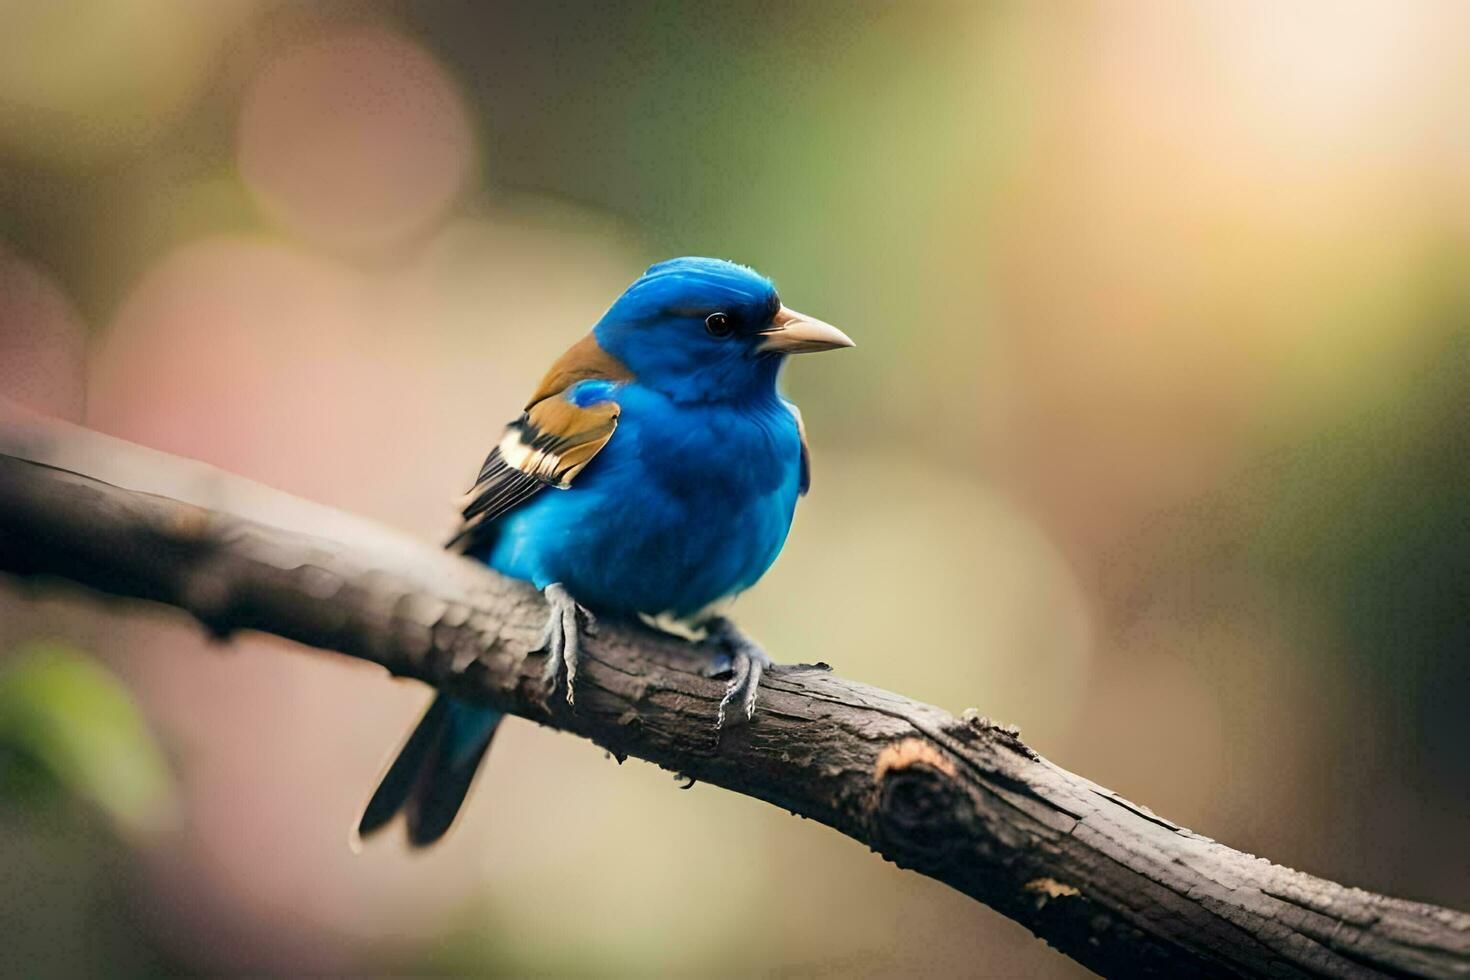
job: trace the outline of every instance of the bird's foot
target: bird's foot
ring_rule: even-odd
[[[731,719],[731,724],[740,724],[750,721],[754,714],[761,678],[766,668],[772,666],[773,661],[761,646],[744,634],[727,618],[719,617],[708,625],[708,639],[722,647],[724,655],[713,664],[709,672],[714,677],[729,671],[731,676],[718,709],[717,730],[724,727],[729,706],[738,703],[739,709]]]
[[[596,635],[596,620],[592,613],[575,600],[561,583],[552,583],[543,590],[549,609],[548,618],[537,647],[533,652],[544,652],[548,657],[542,673],[548,694],[554,692],[559,678],[564,672],[566,680],[566,699],[569,705],[574,703],[574,683],[580,658],[582,633]]]

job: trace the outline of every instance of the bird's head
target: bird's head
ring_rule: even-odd
[[[771,282],[749,268],[719,259],[685,257],[654,264],[624,292],[593,329],[599,346],[623,362],[640,382],[682,402],[736,400],[773,391],[779,369],[787,354],[851,347],[854,343],[838,328],[783,307]]]

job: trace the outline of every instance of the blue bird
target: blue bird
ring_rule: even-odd
[[[565,676],[567,701],[573,704],[582,633],[594,614],[642,620],[689,636],[704,634],[727,653],[732,676],[719,709],[719,725],[733,703],[749,720],[769,657],[721,613],[769,568],[785,543],[797,500],[809,488],[809,456],[799,411],[778,393],[777,380],[787,354],[854,346],[840,329],[783,307],[771,282],[747,267],[716,259],[684,257],[653,265],[623,293],[586,336],[558,359],[482,467],[449,548],[483,560],[499,572],[533,583],[548,600],[549,614],[541,640],[549,691]],[[501,718],[501,713],[439,694],[403,747],[363,813],[357,831],[365,838],[403,811],[412,845],[429,845],[449,830]]]

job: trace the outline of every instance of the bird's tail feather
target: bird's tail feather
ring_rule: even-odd
[[[357,829],[359,838],[366,838],[382,828],[400,812],[405,814],[410,844],[421,847],[439,840],[452,825],[502,717],[501,712],[460,701],[439,693],[405,743],[364,810]]]

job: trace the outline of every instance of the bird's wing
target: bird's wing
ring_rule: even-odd
[[[783,403],[796,420],[800,442],[800,468],[799,495],[803,496],[809,491],[811,480],[810,451],[803,419],[799,408],[794,404],[782,398]]]
[[[519,418],[507,426],[503,437],[485,460],[474,485],[464,499],[463,521],[445,547],[465,553],[480,551],[493,540],[492,522],[550,485],[564,490],[612,437],[621,408],[613,397],[617,384],[633,377],[623,364],[599,348],[591,334],[556,361]]]

